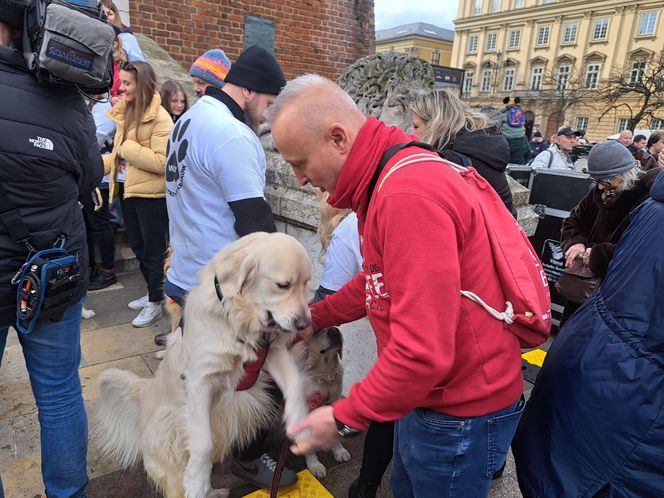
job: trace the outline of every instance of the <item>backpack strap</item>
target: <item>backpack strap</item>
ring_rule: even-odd
[[[422,148],[438,153],[438,150],[431,145],[423,142],[413,141],[410,142],[397,144],[391,147],[383,153],[383,154],[375,172],[369,184],[368,191],[368,198],[371,199],[378,179],[386,165],[398,152],[407,147],[414,146]]]
[[[0,220],[4,223],[7,230],[13,241],[20,245],[25,245],[32,251],[32,246],[30,245],[31,235],[27,227],[21,218],[16,208],[7,195],[1,183],[0,184]]]
[[[546,150],[549,152],[550,156],[547,167],[547,169],[550,169],[554,158],[554,152],[549,149]]]

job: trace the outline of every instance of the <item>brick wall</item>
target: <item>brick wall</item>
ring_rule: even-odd
[[[186,69],[201,53],[210,48],[222,48],[233,61],[244,48],[244,18],[248,15],[275,21],[275,52],[288,78],[308,72],[315,72],[334,79],[349,65],[358,59],[374,52],[374,0],[247,0],[129,0],[129,11],[132,29],[150,37],[163,48]]]

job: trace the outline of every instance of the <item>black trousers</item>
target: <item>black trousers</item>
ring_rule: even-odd
[[[121,205],[126,232],[132,249],[139,263],[139,268],[148,287],[149,302],[159,302],[163,301],[164,260],[167,247],[168,229],[168,216],[165,198],[144,198],[132,197],[124,200],[121,195]]]
[[[91,277],[95,272],[96,266],[95,247],[98,247],[101,260],[101,268],[108,270],[114,269],[115,255],[115,225],[112,220],[108,207],[109,203],[109,188],[99,188],[101,195],[103,204],[99,210],[95,211],[92,197],[93,193],[81,196],[80,201],[83,206],[83,212],[87,238],[88,242],[89,265],[92,270]]]

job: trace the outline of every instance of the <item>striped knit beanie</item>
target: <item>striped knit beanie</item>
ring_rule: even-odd
[[[190,76],[202,79],[214,86],[220,88],[224,86],[226,77],[231,66],[231,62],[222,49],[212,49],[207,51],[196,60],[192,65],[190,69]]]

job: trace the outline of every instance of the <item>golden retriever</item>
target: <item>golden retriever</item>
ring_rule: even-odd
[[[296,342],[291,348],[291,352],[294,356],[303,378],[304,394],[310,410],[335,402],[340,398],[343,381],[343,370],[341,360],[343,345],[342,336],[340,330],[334,326],[316,331],[309,340]],[[315,453],[310,453],[305,455],[307,467],[316,478],[326,478],[326,468],[318,459]],[[334,458],[338,462],[346,462],[350,460],[350,453],[338,441],[332,449]]]
[[[255,361],[260,343],[269,343],[264,366],[285,395],[284,421],[287,425],[302,419],[307,412],[302,379],[289,348],[297,331],[305,329],[311,321],[308,304],[311,263],[302,245],[290,236],[280,233],[254,233],[240,239],[219,252],[198,274],[199,283],[189,294],[185,311],[185,332],[168,349],[153,379],[142,379],[130,372],[114,369],[103,371],[97,383],[99,392],[96,431],[101,451],[117,458],[125,467],[133,464],[142,456],[146,472],[167,498],[200,498],[226,496],[228,490],[210,490],[210,474],[213,461],[220,461],[234,448],[248,444],[260,428],[270,425],[277,409],[265,390],[265,384],[261,377],[249,390],[235,391],[244,374],[243,365]]]

